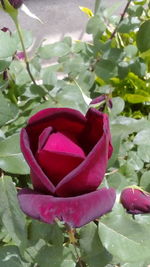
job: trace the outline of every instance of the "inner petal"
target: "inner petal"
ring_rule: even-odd
[[[36,156],[39,163],[42,168],[53,184],[56,185],[58,184],[60,180],[75,168],[85,159],[85,155],[83,150],[74,142],[69,138],[63,134],[58,132],[59,133],[52,133],[48,138],[46,143],[42,149],[38,151]]]
[[[43,149],[47,151],[59,152],[63,152],[75,155],[82,157],[86,157],[85,156],[84,152],[81,147],[78,146],[75,142],[63,134],[59,132],[55,133],[52,133],[49,137]]]

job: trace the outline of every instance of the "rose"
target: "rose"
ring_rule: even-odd
[[[18,197],[22,210],[29,216],[47,223],[53,223],[56,217],[73,227],[79,227],[108,212],[112,209],[115,199],[115,193],[114,189],[108,189],[104,188],[96,190],[102,181],[105,173],[108,160],[112,153],[112,149],[109,126],[108,116],[92,108],[88,110],[85,117],[78,111],[67,108],[51,108],[40,111],[30,118],[26,127],[21,130],[21,149],[25,158],[29,165],[31,170],[31,176],[34,190],[28,189],[24,189],[19,192]]]
[[[132,187],[134,188],[127,188],[122,191],[121,195],[120,200],[123,206],[127,211],[128,213],[135,214],[150,213],[150,194],[147,192],[146,192],[139,188],[139,189]]]

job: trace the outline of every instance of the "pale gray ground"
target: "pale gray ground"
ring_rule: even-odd
[[[36,38],[36,44],[46,37],[51,43],[60,39],[65,35],[71,36],[75,39],[80,39],[85,29],[86,24],[88,19],[86,15],[80,11],[79,6],[83,6],[88,7],[92,9],[94,8],[94,0],[36,0],[25,0],[25,3],[33,13],[35,13],[45,24],[41,24],[37,21],[31,18],[26,15],[20,10],[20,20],[22,27],[27,30],[31,30]],[[9,17],[5,13],[0,10],[0,28],[5,27],[9,27],[12,31],[14,28],[13,23]],[[103,0],[103,5],[111,7],[116,3],[120,3],[120,8],[113,12],[119,12],[124,6],[126,2],[125,0]]]

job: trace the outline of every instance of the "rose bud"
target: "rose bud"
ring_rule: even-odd
[[[103,215],[111,210],[115,201],[115,190],[112,188],[108,189],[104,188],[96,190],[102,181],[105,173],[108,161],[112,153],[111,139],[109,125],[108,116],[92,108],[90,108],[85,116],[76,110],[67,108],[49,108],[41,111],[30,118],[26,127],[21,130],[21,149],[28,164],[31,170],[31,176],[34,190],[24,189],[19,192],[18,197],[21,209],[29,216],[47,223],[53,223],[56,218],[63,221],[72,227],[79,227]]]
[[[120,200],[123,206],[127,211],[128,213],[135,214],[150,213],[150,195],[149,193],[142,190],[141,188],[137,187],[136,188],[132,187],[133,188],[127,188],[122,191],[121,195]]]
[[[0,29],[2,30],[0,31],[6,32],[10,32],[11,35],[10,29],[9,31],[9,28],[5,27],[4,27]]]
[[[20,60],[24,60],[25,58],[25,53],[21,51],[20,52],[16,52],[15,57],[15,59]]]
[[[8,0],[11,5],[16,9],[17,9],[23,4],[23,0]],[[4,10],[5,8],[5,1],[4,0],[0,0],[1,3],[3,7]]]
[[[95,98],[91,101],[90,105],[95,106],[96,106],[97,109],[102,112],[107,108],[107,109],[111,109],[113,105],[112,104],[112,100],[110,98],[109,99],[107,95],[102,95],[100,96]]]
[[[9,0],[10,3],[13,7],[17,9],[23,4],[23,0]]]

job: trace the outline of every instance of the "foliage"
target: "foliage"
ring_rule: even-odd
[[[150,5],[148,0],[138,0],[134,1],[128,0],[127,5],[121,15],[115,16],[111,8],[104,9],[101,5],[101,1],[96,1],[94,12],[81,6],[81,10],[87,14],[89,18],[86,29],[89,36],[90,42],[74,41],[69,36],[56,43],[47,45],[43,43],[36,51],[34,55],[30,60],[25,54],[25,60],[19,60],[16,53],[23,50],[20,41],[23,36],[25,50],[32,45],[33,38],[31,33],[17,27],[17,32],[12,33],[0,31],[0,138],[0,166],[1,170],[0,191],[0,266],[25,267],[39,266],[44,267],[52,266],[63,267],[87,266],[92,267],[116,266],[129,267],[146,267],[150,262],[149,250],[150,246],[150,214],[136,215],[134,218],[125,211],[119,202],[119,194],[126,186],[137,185],[150,192],[150,75]],[[71,107],[85,113],[91,100],[102,93],[113,100],[113,108],[109,111],[114,152],[109,162],[108,169],[103,182],[103,186],[114,187],[117,192],[117,202],[112,212],[76,231],[77,244],[71,244],[63,223],[58,222],[54,225],[48,225],[25,217],[19,208],[16,194],[18,189],[24,187],[30,187],[29,169],[20,151],[19,144],[19,131],[26,123],[29,117],[38,111],[48,107]],[[45,60],[50,62],[49,66],[45,66]],[[51,65],[51,58],[55,63]]]

